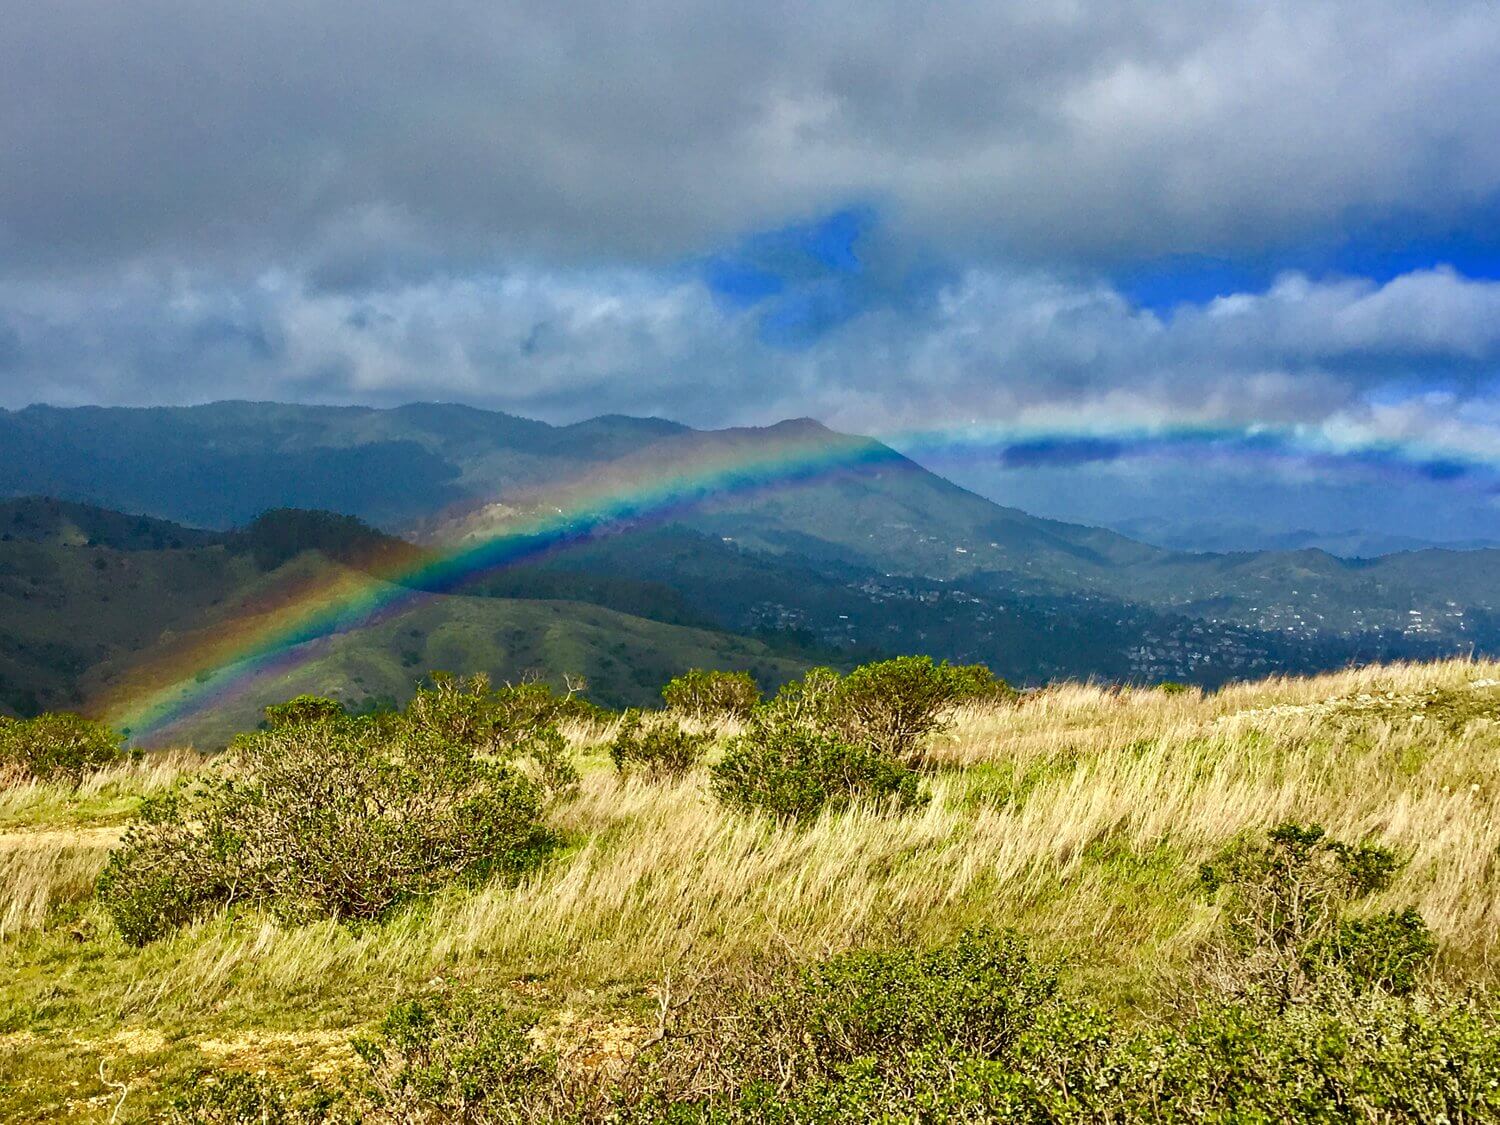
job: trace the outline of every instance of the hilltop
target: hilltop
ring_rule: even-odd
[[[530,1032],[522,1051],[553,1049],[568,1082],[613,1081],[639,1049],[665,1066],[697,1041],[672,1030],[717,1027],[745,989],[766,1004],[787,971],[896,973],[892,964],[825,960],[853,950],[951,949],[956,934],[988,926],[1024,933],[1036,964],[1058,964],[1063,997],[1101,1010],[1095,1042],[1127,1032],[1165,1036],[1186,1011],[1209,1012],[1229,906],[1206,890],[1199,870],[1284,823],[1321,826],[1332,840],[1389,850],[1394,874],[1355,906],[1360,918],[1419,916],[1436,954],[1416,978],[1424,999],[1411,1009],[1399,989],[1335,1000],[1317,992],[1294,999],[1292,1024],[1246,1009],[1220,1030],[1258,1051],[1205,1059],[1200,1041],[1175,1040],[1172,1098],[1245,1080],[1245,1097],[1271,1098],[1358,1080],[1363,1097],[1417,1097],[1437,1050],[1456,1067],[1481,1066],[1498,1024],[1488,1003],[1497,982],[1500,821],[1500,664],[1453,662],[1379,667],[1308,679],[1278,677],[1209,694],[1062,684],[1012,703],[971,705],[954,712],[925,748],[927,804],[903,813],[863,804],[793,827],[725,808],[712,799],[703,765],[675,778],[618,777],[607,753],[614,723],[580,721],[566,728],[582,786],[546,814],[566,845],[524,880],[455,887],[373,924],[345,925],[232,908],[140,949],[125,944],[91,896],[92,880],[146,796],[200,775],[203,760],[174,751],[113,768],[77,789],[46,782],[0,792],[0,1115],[10,1120],[73,1113],[138,1121],[159,1116],[172,1089],[206,1069],[209,1099],[286,1096],[315,1082],[334,1087],[365,1072],[349,1040],[383,1036],[381,1021],[398,1001],[437,1006],[470,990]],[[1467,1119],[1489,1120],[1487,1072],[1467,1070],[1448,1096],[1468,1099]],[[537,1086],[549,1071],[522,1070],[505,1097],[575,1097],[580,1086]],[[924,997],[915,978],[883,976],[899,996]],[[943,1079],[923,1070],[905,1072],[920,1090],[938,1091]],[[1345,1018],[1391,1034],[1377,1050]],[[981,972],[984,946],[950,965]],[[739,727],[726,725],[708,755],[714,762]],[[1327,1040],[1296,1040],[1297,1028],[1329,1028]],[[1036,977],[1038,1011],[1057,1003]],[[722,1055],[731,1075],[745,1056]],[[435,1045],[439,1066],[460,1065]]]
[[[1423,549],[1358,560],[1315,549],[1219,553],[1167,551],[1109,531],[1035,517],[962,489],[877,441],[834,432],[807,418],[756,428],[698,431],[666,420],[606,416],[561,426],[460,406],[422,403],[390,409],[229,402],[182,408],[32,408],[0,414],[0,493],[32,492],[177,522],[179,542],[245,525],[267,509],[321,509],[353,517],[435,555],[504,531],[539,513],[570,512],[580,496],[648,496],[665,481],[684,494],[544,558],[525,560],[520,574],[477,578],[493,593],[590,603],[671,624],[784,635],[784,642],[859,653],[911,651],[985,662],[1027,683],[1080,675],[1217,684],[1279,668],[1303,672],[1363,661],[1500,650],[1500,551]],[[754,485],[694,494],[694,481],[739,465],[759,465]],[[319,546],[285,531],[282,554]],[[741,582],[713,582],[714,572],[738,575]]]

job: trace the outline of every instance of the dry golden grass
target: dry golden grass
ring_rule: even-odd
[[[920,936],[979,922],[1018,926],[1086,965],[1146,977],[1181,960],[1213,920],[1193,891],[1197,867],[1237,834],[1291,819],[1321,822],[1334,836],[1382,840],[1410,861],[1385,901],[1418,907],[1443,940],[1449,965],[1474,976],[1493,978],[1500,949],[1500,727],[1483,720],[1451,733],[1400,709],[1358,704],[1359,695],[1410,697],[1441,687],[1500,703],[1496,688],[1469,685],[1498,677],[1496,667],[1458,663],[1362,671],[1307,681],[1275,681],[1209,696],[1069,686],[1042,693],[1019,707],[959,713],[934,753],[947,767],[931,777],[932,801],[919,812],[896,818],[866,807],[796,830],[724,812],[705,795],[701,773],[674,784],[624,783],[598,764],[586,770],[582,792],[554,816],[577,846],[518,887],[449,894],[372,932],[333,925],[205,924],[169,942],[170,955],[147,951],[127,1008],[215,1003],[229,989],[275,995],[309,980],[360,982],[506,967],[505,973],[538,972],[585,987],[693,970],[775,946],[806,954],[842,947],[896,927]]]
[[[1445,973],[1493,984],[1500,970],[1500,664],[1457,662],[1366,669],[1310,679],[1276,679],[1205,694],[1066,685],[1035,694],[1017,706],[964,709],[931,747],[930,803],[903,817],[864,807],[796,829],[725,812],[708,797],[701,770],[676,783],[620,782],[602,755],[608,728],[573,731],[585,771],[580,794],[552,814],[571,846],[519,886],[448,892],[378,927],[284,926],[260,916],[210,920],[138,952],[121,946],[95,912],[110,961],[76,1000],[132,1025],[213,1028],[226,1019],[242,1028],[299,1015],[308,1031],[372,1019],[391,998],[443,977],[509,983],[534,976],[551,1002],[585,1006],[714,967],[731,968],[772,948],[801,958],[897,935],[917,940],[978,923],[1019,927],[1124,1003],[1139,1000],[1183,965],[1217,920],[1196,888],[1197,868],[1237,835],[1291,820],[1319,822],[1335,837],[1384,842],[1408,862],[1395,883],[1372,907],[1415,905],[1441,940]],[[36,929],[56,904],[77,901],[102,859],[102,848],[59,841],[0,851],[0,916],[6,933]],[[58,944],[37,934],[9,954],[34,995]]]
[[[87,901],[111,847],[118,838],[118,831],[106,830],[108,837],[85,837],[75,832],[44,832],[31,834],[36,839],[21,839],[0,835],[0,948],[19,933],[42,927],[58,908]]]
[[[33,825],[56,825],[128,821],[142,797],[169,790],[181,777],[202,767],[205,758],[189,749],[154,751],[135,761],[126,761],[86,776],[76,786],[64,780],[41,781],[29,780],[0,787],[0,832]]]

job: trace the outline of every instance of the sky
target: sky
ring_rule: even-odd
[[[1119,526],[1363,529],[1446,541],[1500,537],[1500,4],[1347,2],[708,3],[292,2],[0,0],[0,404],[185,404],[231,398],[380,405],[453,400],[561,422],[608,412],[667,416],[698,426],[760,424],[802,415],[888,440],[970,488],[1043,514]]]

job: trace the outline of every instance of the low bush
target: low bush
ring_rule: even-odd
[[[148,802],[101,874],[98,895],[126,941],[139,945],[217,908],[242,903],[267,906],[287,918],[379,919],[397,904],[457,882],[519,873],[537,863],[554,841],[541,824],[543,793],[538,785],[509,764],[480,757],[467,746],[420,727],[394,732],[376,724],[326,720],[279,727],[239,738],[219,767],[188,788]]]
[[[958,666],[935,662],[928,656],[906,656],[859,666],[845,677],[828,668],[815,669],[784,687],[769,705],[780,718],[834,735],[847,742],[863,744],[914,767],[922,764],[924,739],[943,728],[943,713],[958,703],[1011,702],[1019,694],[982,665]]]
[[[535,1048],[528,1035],[534,1025],[475,992],[456,992],[403,1002],[393,1007],[372,1037],[356,1040],[353,1046],[370,1071],[364,1085],[365,1100],[382,1119],[405,1121],[537,1120],[551,1101],[557,1073],[556,1057]]]
[[[350,717],[343,705],[333,699],[307,694],[303,694],[283,703],[266,706],[262,729],[281,730],[311,725],[342,722]]]
[[[746,719],[761,700],[761,692],[749,672],[728,672],[693,669],[671,680],[663,689],[662,696],[668,708],[701,721],[712,721],[727,718]]]
[[[435,671],[394,721],[397,726],[431,733],[471,748],[477,753],[506,757],[550,727],[566,719],[601,718],[605,712],[573,694],[559,695],[544,683],[531,681],[494,688],[485,674],[462,677]]]
[[[1400,865],[1391,850],[1371,844],[1352,845],[1329,838],[1320,826],[1285,823],[1270,831],[1263,841],[1242,839],[1200,870],[1202,886],[1218,900],[1225,915],[1227,947],[1219,952],[1223,973],[1240,990],[1264,991],[1285,1002],[1331,972],[1343,973],[1352,987],[1409,992],[1436,949],[1422,917],[1410,909],[1364,918],[1351,917],[1348,908],[1359,900],[1389,887]]]
[[[1207,996],[1194,1008],[1129,1028],[1060,988],[1053,967],[1036,961],[1020,938],[981,929],[930,951],[860,951],[772,976],[738,1000],[714,998],[718,1012],[686,1012],[680,1020],[694,1031],[674,1038],[625,1100],[619,1119],[642,1122],[922,1122],[1375,1121],[1491,1120],[1500,1110],[1500,1017],[1489,1002],[1432,995],[1417,1003],[1380,992],[1352,993],[1331,987],[1290,1006]]]
[[[805,724],[794,722],[772,712],[758,717],[745,734],[731,740],[722,759],[710,767],[712,791],[720,801],[732,808],[766,813],[778,818],[807,819],[825,810],[836,811],[857,800],[888,803],[902,810],[922,804],[927,799],[913,770],[870,746],[852,743]]]
[[[909,763],[918,761],[921,741],[940,727],[941,713],[955,701],[955,680],[928,656],[907,656],[865,665],[853,670],[839,685],[835,721],[848,739],[866,744]]]
[[[672,720],[647,722],[640,711],[628,710],[623,717],[616,735],[609,745],[609,754],[618,772],[624,774],[639,772],[653,778],[674,778],[683,776],[705,756],[710,740],[708,735],[685,732]]]
[[[0,781],[8,777],[22,781],[64,779],[76,785],[85,774],[122,761],[128,756],[122,736],[104,724],[71,713],[57,712],[22,720],[0,716]]]
[[[1018,700],[1021,694],[1003,679],[998,677],[984,664],[952,665],[945,662],[937,666],[947,680],[950,703],[1009,703]]]

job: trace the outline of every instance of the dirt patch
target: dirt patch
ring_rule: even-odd
[[[246,1032],[228,1037],[207,1039],[198,1043],[198,1049],[216,1062],[238,1069],[290,1069],[294,1063],[298,1072],[325,1079],[347,1069],[358,1060],[350,1043],[356,1031],[351,1028],[300,1032],[288,1031]]]

